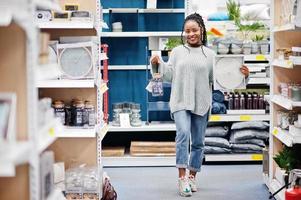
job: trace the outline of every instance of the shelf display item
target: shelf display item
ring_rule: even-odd
[[[43,98],[39,100],[38,105],[38,126],[41,127],[45,126],[46,122],[47,123],[55,117],[54,110],[52,106],[52,99],[50,98]]]
[[[41,184],[41,200],[46,200],[53,190],[54,188],[54,172],[53,168],[54,160],[54,152],[50,151],[46,151],[41,154],[40,163]]]
[[[72,11],[71,14],[70,20],[73,21],[92,21],[93,19],[92,13],[88,11]]]
[[[16,120],[16,94],[12,93],[0,93],[0,143],[3,141],[13,141],[15,140]]]
[[[112,125],[115,126],[120,126],[120,115],[118,114],[122,113],[122,109],[123,105],[122,103],[115,103],[113,105],[112,103],[113,117]]]
[[[56,63],[58,62],[57,51],[58,53],[57,48],[58,41],[49,41],[48,46],[48,59],[49,63]]]
[[[63,101],[57,100],[58,101],[54,101],[52,105],[52,106],[54,109],[55,116],[60,119],[61,122],[64,126],[65,122],[65,105]]]
[[[95,120],[96,122],[95,115],[95,110],[94,106],[91,101],[85,101],[85,105],[83,113],[83,125],[86,126],[95,126]]]
[[[64,10],[67,11],[78,11],[80,9],[80,5],[78,4],[65,4],[64,6]]]
[[[147,8],[150,8],[155,9],[157,6],[157,0],[147,0]]]
[[[70,20],[70,13],[68,12],[53,12],[53,15],[52,20],[55,21],[66,21]]]
[[[214,60],[213,72],[214,80],[214,89],[216,90],[220,90],[225,91],[237,89],[244,89],[246,88],[246,84],[244,75],[241,73],[240,69],[244,62],[244,57],[240,55],[236,55],[238,56],[216,56]]]
[[[140,112],[141,112],[140,104],[133,104],[135,103],[131,104],[131,111],[130,122],[131,126],[137,127],[142,125],[141,116]]]
[[[122,32],[123,30],[122,22],[115,22],[113,23],[112,24],[112,31],[115,32]]]
[[[85,42],[81,43],[59,44],[57,45],[58,51],[58,60],[60,68],[63,74],[62,78],[75,79],[82,79],[93,78],[95,73],[94,63],[94,59],[93,46],[92,42]]]
[[[72,110],[71,113],[72,113],[71,117],[72,125],[75,126],[83,126],[83,120],[84,108],[85,106],[83,101],[81,100],[77,100],[73,102],[71,109]]]
[[[35,18],[37,22],[48,22],[52,20],[52,14],[50,10],[37,10],[35,13]]]

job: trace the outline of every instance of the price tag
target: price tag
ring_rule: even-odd
[[[102,138],[105,136],[109,129],[109,126],[108,125],[104,125],[104,127],[100,130],[100,134]]]
[[[221,121],[221,116],[217,115],[213,115],[210,117],[210,121],[214,122],[217,121]]]
[[[254,161],[262,161],[263,159],[263,155],[261,154],[253,154],[252,156],[251,154],[251,159]]]
[[[240,117],[240,121],[251,121],[252,120],[252,116],[248,115],[241,115]]]
[[[130,121],[129,114],[127,113],[121,113],[119,114],[120,118],[120,126],[123,127],[132,127],[130,125]]]
[[[273,135],[278,135],[278,129],[274,129],[273,131]]]
[[[100,87],[100,91],[102,94],[106,92],[108,89],[107,84],[103,83]]]
[[[48,133],[49,133],[50,136],[55,136],[55,129],[54,128],[50,128]]]
[[[261,55],[256,55],[256,58],[254,58],[258,61],[262,61],[266,60],[266,57],[264,55],[260,54]]]

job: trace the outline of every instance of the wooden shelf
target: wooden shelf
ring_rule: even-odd
[[[272,64],[274,66],[285,68],[290,69],[294,68],[293,67],[293,62],[289,60],[285,60],[275,59]]]
[[[260,84],[270,85],[270,80],[271,82],[270,78],[249,78],[249,80],[248,85],[253,84],[251,85],[255,84],[253,85]]]
[[[223,161],[227,162],[234,161],[262,161],[263,157],[262,154],[208,154],[206,155],[205,156],[205,161],[212,162],[214,162],[219,161],[219,162]]]
[[[103,162],[103,166],[107,167],[122,166],[175,166],[175,158],[174,156],[168,157],[159,157],[161,156],[155,157],[135,157],[127,155],[126,155],[122,157],[102,157]],[[215,162],[246,161],[262,161],[262,154],[212,154],[208,154],[206,155],[205,156],[205,161],[208,162]]]
[[[94,22],[92,21],[85,22],[79,21],[50,21],[48,22],[40,22],[37,24],[40,29],[94,29]]]
[[[275,26],[274,27],[272,31],[275,32],[292,31],[297,31],[301,30],[301,29],[300,27],[296,27],[295,24],[285,24],[287,25]]]
[[[75,127],[68,127],[64,126],[62,131],[63,132],[57,135],[58,138],[95,138],[96,136],[96,132],[95,128],[91,128]]]
[[[291,100],[280,95],[274,95],[271,100],[274,103],[288,110],[292,110],[294,106],[295,107],[301,107],[301,102],[295,102]]]
[[[90,80],[43,80],[37,81],[36,87],[39,88],[93,88],[95,87],[93,78]]]
[[[59,135],[62,130],[62,126],[60,121],[58,121],[60,120],[56,118],[52,120],[39,130],[39,135],[38,152],[41,153],[57,139],[56,135]]]
[[[301,144],[301,133],[298,137],[298,134],[295,133],[296,128],[295,130],[293,127],[294,126],[290,127],[290,130],[284,130],[280,128],[276,127],[273,129],[272,133],[274,137],[275,137],[287,146],[292,148],[293,144]]]

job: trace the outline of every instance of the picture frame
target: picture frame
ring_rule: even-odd
[[[0,143],[3,142],[10,142],[15,141],[16,136],[16,108],[17,98],[15,93],[0,93]]]

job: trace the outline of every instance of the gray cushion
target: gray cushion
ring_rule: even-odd
[[[260,121],[248,121],[246,122],[239,122],[233,123],[231,128],[232,130],[243,129],[258,129],[265,130],[269,128],[269,123]]]
[[[208,146],[206,145],[211,146],[213,146],[225,148],[230,148],[230,144],[228,140],[224,138],[218,137],[205,137],[205,145]]]
[[[207,127],[205,134],[206,137],[226,137],[228,134],[229,130],[227,126],[214,126],[210,127]]]

